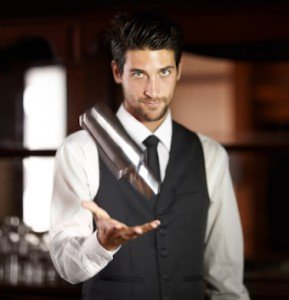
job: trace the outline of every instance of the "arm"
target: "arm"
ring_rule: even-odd
[[[159,221],[155,221],[142,225],[133,227],[129,227],[111,218],[104,210],[99,207],[92,201],[81,201],[81,199],[94,199],[97,192],[99,179],[98,157],[97,150],[94,144],[90,144],[90,140],[82,136],[79,140],[79,133],[76,140],[68,140],[58,151],[56,157],[54,184],[51,208],[50,251],[53,262],[61,277],[70,282],[75,283],[85,281],[98,273],[113,259],[113,255],[123,243],[154,229],[159,225]],[[97,231],[93,233],[93,222],[92,215],[96,221]]]
[[[205,245],[205,262],[204,266],[205,272],[205,279],[207,283],[207,293],[210,300],[248,300],[249,296],[243,282],[243,237],[239,214],[228,165],[228,156],[224,149],[217,143],[209,139],[205,142],[204,150],[206,165],[207,178],[210,198],[210,205],[208,215],[208,220]]]
[[[99,179],[98,168],[98,155],[96,149],[85,134],[78,133],[67,139],[57,152],[55,163],[54,183],[51,206],[50,245],[50,254],[55,266],[61,277],[71,283],[77,283],[85,280],[93,276],[106,266],[113,257],[111,252],[105,250],[98,242],[93,233],[93,223],[91,214],[81,207],[81,203],[80,199],[93,199],[97,191]],[[91,165],[95,165],[95,170],[92,169]],[[94,176],[95,182],[91,181]]]

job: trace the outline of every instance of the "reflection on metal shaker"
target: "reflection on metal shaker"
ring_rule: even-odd
[[[145,147],[142,148],[134,142],[125,130],[120,122],[112,111],[108,107],[100,103],[98,103],[91,108],[87,110],[84,114],[80,116],[80,126],[88,131],[96,142],[100,156],[110,170],[116,177],[117,179],[126,178],[132,185],[132,186],[147,198],[149,199],[153,196],[158,194],[160,189],[160,184],[149,171],[144,162],[144,153]]]

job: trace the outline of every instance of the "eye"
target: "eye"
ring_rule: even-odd
[[[161,75],[161,76],[165,77],[169,75],[170,75],[171,72],[170,69],[162,69],[160,73]]]
[[[133,72],[133,76],[137,78],[142,78],[144,75],[145,74],[141,71],[137,70]]]

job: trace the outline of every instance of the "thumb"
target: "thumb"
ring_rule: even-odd
[[[97,205],[94,201],[90,201],[84,200],[82,201],[81,202],[81,206],[86,209],[93,213],[95,219],[104,218],[110,218],[109,214],[103,209]]]

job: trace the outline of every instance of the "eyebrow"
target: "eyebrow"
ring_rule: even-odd
[[[175,66],[173,65],[169,65],[167,66],[162,68],[159,70],[170,69],[175,68]]]
[[[146,72],[144,70],[137,68],[132,68],[128,71],[133,72],[139,71],[142,72]]]
[[[132,68],[128,71],[133,72],[138,72],[136,71],[146,73],[146,71],[142,69],[138,68]],[[172,69],[176,67],[173,65],[169,65],[164,67],[163,67],[159,69],[159,71],[167,69]]]

